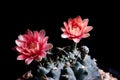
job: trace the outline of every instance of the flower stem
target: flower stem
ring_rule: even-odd
[[[74,42],[73,47],[73,52],[77,47],[77,43]]]

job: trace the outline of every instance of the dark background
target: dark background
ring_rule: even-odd
[[[49,37],[49,41],[47,42],[53,43],[54,47],[61,46],[61,47],[69,45],[73,44],[71,43],[73,42],[66,39],[62,39],[60,35],[62,34],[61,30],[60,29],[63,25],[63,21],[67,21],[69,17],[70,18],[73,18],[80,15],[83,18],[81,19],[88,18],[89,18],[89,24],[87,25],[93,26],[93,30],[91,31],[90,32],[91,36],[89,38],[83,39],[82,39],[78,45],[78,46],[83,45],[87,45],[90,49],[90,54],[92,58],[96,58],[97,59],[98,67],[110,72],[114,75],[118,77],[120,77],[119,75],[120,71],[119,47],[119,43],[118,45],[119,39],[119,30],[118,32],[119,21],[115,20],[118,18],[118,15],[116,14],[111,14],[111,12],[115,12],[116,13],[116,11],[112,10],[108,11],[104,11],[104,10],[108,10],[107,8],[103,10],[98,8],[92,7],[94,8],[86,8],[82,9],[78,8],[62,9],[53,9],[55,10],[49,9],[36,9],[38,10],[30,9],[26,9],[26,7],[23,11],[21,8],[14,9],[8,8],[4,10],[1,16],[1,28],[0,32],[1,52],[1,61],[0,59],[2,72],[1,73],[3,74],[4,78],[8,78],[12,80],[14,80],[25,72],[26,72],[28,67],[24,64],[24,61],[16,61],[17,53],[11,49],[16,45],[15,42],[16,39],[19,34],[24,34],[27,29],[29,29],[33,31],[35,30],[40,31],[38,30],[45,29],[46,31],[46,35],[50,36]]]

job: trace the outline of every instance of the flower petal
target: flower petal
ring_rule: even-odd
[[[33,35],[33,32],[31,30],[27,29],[27,33],[29,36]]]
[[[31,54],[27,52],[22,52],[21,54],[28,56],[32,55]]]
[[[47,36],[43,39],[43,43],[46,44],[47,42],[49,37]]]
[[[90,36],[90,34],[88,33],[84,34],[83,34],[82,38],[86,38]]]
[[[73,41],[77,43],[80,41],[80,38],[74,38]]]
[[[52,48],[54,46],[50,43],[49,43],[45,46],[44,50],[48,50]]]
[[[44,57],[45,55],[46,57],[46,52],[45,51],[41,51],[38,56]]]
[[[73,19],[76,23],[80,23],[81,25],[82,21],[81,16],[77,16],[77,17]]]
[[[17,45],[18,46],[24,46],[24,42],[20,40],[15,40],[15,42]]]
[[[37,32],[39,31],[34,31],[34,37],[37,41],[38,39],[39,33]]]
[[[41,31],[40,29],[39,35],[42,39],[44,37],[46,33],[44,29],[42,29]]]
[[[38,51],[39,51],[40,47],[38,42],[35,49]]]
[[[66,30],[65,28],[61,28],[61,29],[64,33]]]
[[[19,47],[15,47],[17,51],[21,53],[24,52],[23,48]]]
[[[87,28],[86,26],[84,33],[86,33],[92,30],[94,28],[92,26],[88,26]]]
[[[65,27],[66,31],[68,31],[68,27],[69,28],[67,23],[65,22],[63,22],[63,23]]]
[[[68,38],[70,36],[66,33],[64,33],[60,36],[63,38]]]
[[[89,19],[84,19],[83,22],[83,26],[86,27],[88,25]]]
[[[26,34],[23,35],[23,36],[25,39],[28,44],[31,40],[30,36]]]
[[[26,41],[26,40],[23,35],[19,35],[18,38],[18,39],[22,41]]]
[[[23,60],[27,58],[27,56],[23,55],[19,55],[17,58],[17,60]]]
[[[33,58],[27,58],[25,61],[25,62],[28,66],[33,60]]]

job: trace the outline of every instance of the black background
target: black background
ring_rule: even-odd
[[[70,8],[64,9],[66,8],[58,9],[60,8],[52,9],[53,8],[47,9],[30,9],[33,7],[29,8],[19,8],[13,9],[8,7],[8,8],[3,10],[1,16],[1,28],[0,32],[1,52],[1,58],[0,62],[2,63],[1,66],[3,76],[6,76],[3,78],[8,78],[12,80],[14,80],[21,75],[26,71],[27,71],[27,67],[24,63],[24,61],[16,61],[17,53],[11,49],[15,46],[15,39],[16,41],[18,35],[20,34],[24,34],[27,29],[29,29],[33,31],[35,30],[40,31],[38,30],[45,29],[46,31],[46,35],[50,36],[49,37],[49,41],[47,42],[53,43],[54,47],[61,46],[61,47],[69,45],[72,45],[72,41],[70,41],[66,39],[62,39],[60,35],[62,34],[61,30],[60,29],[63,25],[63,21],[67,21],[69,17],[70,18],[73,18],[77,16],[81,16],[83,18],[81,19],[88,18],[89,18],[89,24],[87,25],[93,26],[93,30],[91,31],[90,32],[91,36],[89,38],[83,39],[82,39],[78,45],[78,46],[83,45],[87,45],[90,49],[90,54],[92,58],[96,58],[97,60],[98,66],[106,71],[110,71],[117,76],[120,75],[119,72],[120,74],[119,49],[119,33],[118,29],[119,25],[119,20],[115,20],[118,19],[117,11],[113,9],[112,10],[108,10],[108,8],[100,9],[100,8],[93,6],[95,7],[79,8],[80,7],[74,8]],[[114,14],[110,13],[113,12]]]

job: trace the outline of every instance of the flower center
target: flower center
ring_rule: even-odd
[[[78,27],[72,27],[72,29],[70,31],[71,34],[77,36],[80,34],[80,28]]]
[[[34,49],[36,46],[36,44],[34,43],[30,43],[29,48],[30,49]]]

